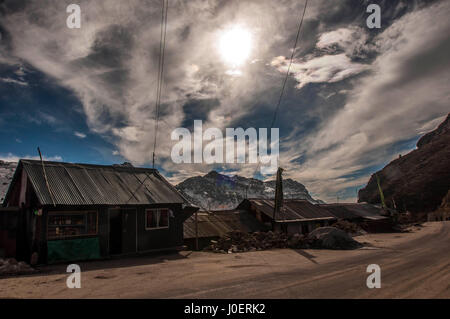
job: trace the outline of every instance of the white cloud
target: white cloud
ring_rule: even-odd
[[[75,136],[81,139],[82,139],[86,138],[86,134],[81,132],[75,131],[74,134]]]
[[[338,45],[345,48],[352,44],[355,39],[360,34],[364,34],[364,32],[361,28],[355,27],[357,28],[352,28],[346,27],[348,28],[342,28],[321,34],[318,41],[316,45],[319,48],[324,48],[335,45]]]
[[[352,62],[349,57],[342,53],[343,54],[327,55],[312,58],[304,62],[298,61],[293,62],[290,71],[298,83],[297,88],[301,88],[310,83],[330,83],[337,82],[358,74],[364,71],[369,70],[369,66],[364,64]],[[271,65],[277,68],[281,72],[286,73],[288,68],[289,60],[284,57],[280,56],[272,60]]]
[[[5,155],[0,154],[0,160],[7,162],[17,162],[21,159],[25,159],[40,160],[40,157],[38,156],[33,156],[29,155],[19,156],[12,153],[8,153]],[[61,161],[63,160],[61,156],[57,155],[55,156],[51,156],[49,157],[43,156],[43,159],[47,161]]]
[[[295,158],[302,154],[308,159],[301,165],[290,163],[294,176],[307,184],[314,193],[329,194],[345,187],[352,187],[364,183],[364,178],[343,177],[373,165],[383,164],[398,153],[406,154],[410,149],[406,148],[402,149],[390,148],[393,144],[413,138],[436,125],[449,110],[450,96],[448,85],[450,81],[450,64],[438,58],[450,55],[450,47],[442,44],[448,43],[450,20],[446,17],[450,11],[450,5],[447,1],[409,14],[394,23],[375,39],[380,53],[371,66],[371,73],[357,84],[348,94],[348,99],[345,107],[328,120],[323,122],[319,131],[302,142],[291,156]],[[410,74],[422,66],[423,71]]]
[[[289,71],[298,82],[297,88],[301,88],[310,83],[332,83],[341,81],[361,73],[370,69],[370,65],[361,63],[354,62],[352,59],[356,57],[364,57],[367,52],[374,49],[373,45],[366,44],[368,36],[362,28],[355,26],[346,27],[322,33],[319,37],[316,47],[320,53],[315,55],[308,55],[300,59],[294,59]],[[271,65],[281,72],[286,74],[290,60],[283,56],[278,56],[271,60]]]
[[[368,39],[368,35],[363,28],[356,26],[348,26],[350,27],[341,28],[327,32],[321,34],[318,41],[316,45],[317,48],[325,52],[334,52],[338,49],[342,49],[347,55],[355,57],[356,56],[363,56],[364,52],[375,49],[371,45],[366,43]]]
[[[14,79],[10,78],[0,78],[0,82],[1,81],[5,83],[15,84],[17,85],[24,86],[28,86],[28,83],[24,81]]]
[[[160,27],[159,22],[160,11],[159,6],[148,6],[144,0],[133,0],[114,3],[100,1],[80,1],[83,18],[82,28],[75,31],[60,25],[67,17],[64,3],[60,1],[51,1],[45,6],[32,2],[27,3],[25,12],[15,12],[1,20],[12,40],[11,54],[54,79],[58,84],[71,90],[81,101],[90,131],[107,136],[123,157],[135,164],[151,163],[157,70]],[[191,0],[170,8],[167,37],[164,84],[163,88],[161,122],[158,137],[158,161],[170,161],[170,147],[174,144],[170,139],[170,134],[162,133],[180,126],[185,118],[183,105],[191,99],[217,99],[221,104],[206,115],[206,122],[212,126],[222,128],[252,111],[253,100],[273,87],[273,78],[266,77],[264,63],[251,63],[252,60],[266,61],[275,42],[280,42],[297,22],[297,14],[292,9],[301,10],[301,4],[294,2],[289,6],[279,6],[270,1],[229,3],[223,7],[219,1],[197,1]],[[239,67],[240,76],[230,76],[226,74],[228,67],[222,61],[216,49],[218,42],[216,36],[225,26],[244,23],[252,33],[255,49],[250,54],[248,63]],[[309,12],[313,13],[316,5],[311,3]],[[266,38],[270,33],[274,37]],[[287,46],[284,51],[289,52]]]

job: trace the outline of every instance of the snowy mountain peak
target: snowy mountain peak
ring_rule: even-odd
[[[214,170],[203,176],[197,176],[186,179],[175,187],[192,200],[193,203],[203,208],[212,210],[229,209],[235,208],[244,198],[260,198],[273,199],[275,194],[275,180],[264,182],[260,180],[252,178],[248,178],[237,175],[231,177],[217,172]],[[285,198],[305,199],[318,204],[320,201],[313,199],[304,185],[289,178],[283,181],[283,190]]]
[[[15,162],[7,162],[0,160],[0,204],[3,203],[4,198],[8,189],[10,183],[12,179],[17,163]]]

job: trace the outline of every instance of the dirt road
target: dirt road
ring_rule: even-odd
[[[409,233],[387,234],[374,234],[357,237],[358,241],[369,243],[376,246],[350,251],[308,250],[291,250],[287,249],[235,254],[216,254],[200,252],[184,252],[177,254],[80,263],[82,289],[67,289],[65,265],[43,267],[41,274],[21,277],[0,278],[0,298],[7,298],[450,298],[450,222],[436,222],[425,224]],[[381,268],[381,289],[368,289],[366,285],[366,267],[370,264],[378,264]]]

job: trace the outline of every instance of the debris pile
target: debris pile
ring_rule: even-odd
[[[250,251],[270,249],[273,248],[285,248],[288,238],[284,233],[272,232],[273,231],[265,232],[259,232],[249,233],[238,231],[232,231],[217,240],[218,241],[212,240],[210,246],[205,248],[214,252],[225,253],[230,253]]]
[[[350,234],[357,234],[361,232],[361,228],[356,224],[345,220],[339,220],[331,226],[342,230]]]
[[[280,232],[259,232],[249,233],[238,231],[233,231],[228,233],[224,236],[217,240],[212,240],[209,246],[204,249],[206,250],[218,253],[232,253],[271,249],[276,248],[282,248],[305,249],[311,248],[322,249],[352,249],[361,247],[362,245],[356,241],[349,235],[343,231],[333,227],[323,227],[316,229],[321,231],[311,233],[307,236],[299,234],[288,235]]]
[[[333,249],[353,249],[358,248],[362,246],[362,244],[353,239],[349,234],[342,230],[334,227],[321,227],[316,229],[309,233],[307,238],[314,243],[314,248]]]
[[[0,275],[22,274],[28,274],[34,272],[34,269],[23,261],[19,262],[13,258],[8,258],[10,259],[0,259]]]

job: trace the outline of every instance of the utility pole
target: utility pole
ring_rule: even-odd
[[[280,211],[282,210],[283,204],[283,197],[282,178],[282,174],[283,170],[280,166],[277,171],[276,181],[275,198],[274,209],[273,220],[275,221],[277,213],[279,216]]]

